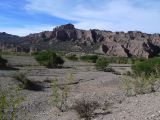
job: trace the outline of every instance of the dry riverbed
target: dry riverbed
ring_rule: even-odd
[[[16,120],[80,120],[79,116],[75,111],[71,109],[65,112],[62,112],[53,105],[52,96],[51,98],[52,92],[51,85],[50,81],[54,80],[57,77],[59,84],[67,84],[71,89],[68,100],[68,105],[71,107],[75,100],[83,98],[88,98],[86,99],[97,101],[103,105],[107,101],[111,106],[106,110],[100,108],[95,111],[98,114],[94,120],[160,120],[160,93],[158,92],[150,94],[142,95],[131,97],[127,97],[124,95],[123,86],[121,81],[122,75],[116,75],[110,72],[103,72],[95,70],[94,65],[90,63],[78,62],[73,62],[69,61],[65,62],[64,68],[60,69],[48,69],[42,66],[39,66],[36,61],[32,57],[28,56],[8,56],[6,57],[8,60],[10,65],[20,70],[0,70],[0,84],[4,89],[15,84],[11,77],[14,73],[21,72],[26,73],[27,77],[31,80],[39,82],[44,86],[44,90],[40,91],[21,90],[21,94],[25,99],[20,106],[18,110],[18,115]],[[119,65],[112,65],[115,70],[122,72],[130,70],[130,66]],[[67,80],[69,76],[71,80],[69,84]]]

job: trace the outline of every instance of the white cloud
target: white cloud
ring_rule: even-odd
[[[64,19],[71,20],[76,22],[75,26],[79,28],[88,29],[92,28],[96,28],[110,30],[117,31],[140,30],[146,32],[160,32],[160,10],[159,5],[160,7],[160,2],[156,0],[27,0],[28,4],[26,5],[26,9],[30,12],[41,12],[54,16]]]
[[[46,30],[46,31],[54,29],[53,28],[53,26],[43,25],[39,25],[41,26],[26,26],[22,28],[23,27],[3,27],[5,28],[1,27],[0,30],[2,32],[6,32],[10,34],[24,36],[32,33],[36,33],[41,32]]]

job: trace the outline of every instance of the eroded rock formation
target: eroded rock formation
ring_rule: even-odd
[[[88,53],[97,51],[100,53],[105,54],[111,56],[135,57],[142,57],[147,58],[152,57],[156,55],[160,52],[160,34],[149,34],[143,33],[139,31],[130,31],[126,33],[124,32],[115,32],[100,30],[95,29],[91,30],[83,30],[77,29],[71,24],[67,24],[54,28],[53,31],[46,31],[39,33],[31,34],[25,37],[20,37],[14,36],[13,39],[9,39],[17,41],[16,40],[20,41],[18,45],[24,45],[29,47],[34,45],[38,47],[39,47],[40,50],[49,48],[51,49],[65,51],[73,51],[88,52]],[[1,33],[0,36],[0,41],[2,41],[1,38]]]

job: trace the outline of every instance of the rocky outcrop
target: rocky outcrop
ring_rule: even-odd
[[[160,35],[158,34],[150,34],[142,33],[138,31],[131,31],[127,33],[121,32],[117,32],[106,37],[105,38],[105,44],[102,44],[101,49],[102,47],[102,54],[103,52],[109,55],[118,56],[125,56],[127,55],[129,57],[140,57],[147,58],[152,57],[156,55],[160,52]]]
[[[100,49],[102,50],[102,53],[104,53],[110,56],[110,55],[115,56],[127,57],[127,54],[124,49],[121,45],[113,41],[108,41],[103,44],[102,45]]]
[[[83,30],[77,29],[71,24],[67,24],[65,25],[59,26],[53,29],[53,31],[46,31],[29,35],[25,37],[17,37],[19,36],[9,37],[11,42],[12,41],[19,41],[18,45],[30,47],[34,45],[35,46],[37,46],[37,49],[42,50],[47,49],[51,49],[65,51],[69,51],[67,52],[73,51],[86,52],[88,53],[97,51],[103,54],[105,54],[111,56],[135,57],[142,57],[147,58],[152,57],[156,55],[160,52],[160,34],[149,34],[143,33],[139,31],[130,31],[126,33],[124,32],[115,32],[100,30],[95,29],[89,30]],[[0,33],[0,42],[5,41],[1,39],[1,36],[6,36],[9,34],[4,33]]]

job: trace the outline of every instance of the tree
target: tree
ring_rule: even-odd
[[[45,66],[49,68],[58,68],[58,67],[63,65],[64,64],[64,60],[54,52],[52,51],[41,51],[43,52],[39,52],[35,54],[35,58],[40,64]]]

